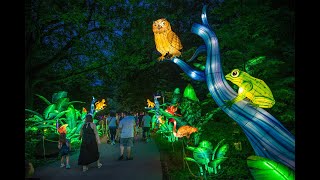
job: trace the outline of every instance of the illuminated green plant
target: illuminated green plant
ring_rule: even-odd
[[[193,158],[187,157],[183,158],[187,161],[195,162],[199,167],[200,175],[202,176],[206,176],[205,172],[207,171],[210,174],[215,173],[213,174],[217,174],[217,169],[220,169],[220,164],[228,158],[225,155],[228,149],[228,144],[221,145],[224,140],[223,138],[217,145],[214,149],[211,142],[205,140],[200,142],[198,146],[198,147],[187,146],[186,149],[191,150],[193,153]],[[205,169],[206,171],[202,171]]]
[[[67,138],[72,140],[71,141],[71,142],[75,141],[79,136],[81,128],[84,123],[85,116],[87,113],[85,109],[82,109],[81,113],[79,110],[75,109],[73,105],[70,105],[67,110],[66,114],[65,115],[66,117],[62,120],[66,123],[64,124],[68,124],[67,129]]]
[[[159,125],[159,128],[156,133],[162,134],[162,136],[166,138],[169,142],[174,142],[178,140],[178,138],[173,135],[173,125],[172,123],[168,123],[168,120],[165,118],[164,122]]]
[[[259,156],[252,155],[247,158],[247,164],[254,179],[265,179],[290,180],[294,180],[295,178],[295,173],[293,170],[286,166],[278,162],[276,162],[270,159]]]
[[[26,132],[33,131],[43,131],[45,136],[45,131],[58,133],[57,130],[58,127],[64,124],[68,124],[67,131],[67,138],[72,138],[76,136],[75,133],[80,131],[81,121],[80,117],[84,117],[86,112],[80,112],[74,108],[73,103],[85,103],[80,101],[69,101],[69,98],[67,98],[67,92],[62,91],[53,94],[52,98],[52,102],[40,95],[35,94],[48,105],[43,112],[44,113],[39,113],[33,110],[25,109],[26,112],[32,113],[32,115],[25,120],[27,126],[25,129]]]

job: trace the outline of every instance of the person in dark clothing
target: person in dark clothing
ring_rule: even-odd
[[[83,167],[83,172],[87,171],[88,170],[88,166],[90,163],[97,162],[97,166],[99,169],[102,165],[99,160],[100,154],[98,148],[98,144],[101,144],[100,139],[98,134],[96,125],[93,123],[93,119],[91,114],[87,114],[86,117],[84,125],[82,126],[79,139],[82,140],[80,149],[80,153],[78,159],[78,165],[82,165]]]
[[[144,117],[144,112],[140,112],[139,116],[138,114],[138,118],[139,124],[138,125],[139,127],[143,127],[142,121],[143,115]]]
[[[112,111],[111,110],[110,115],[107,119],[108,124],[111,137],[110,136],[111,144],[114,145],[115,145],[115,139],[117,127],[117,122],[116,113]]]

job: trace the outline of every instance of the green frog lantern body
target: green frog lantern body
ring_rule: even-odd
[[[275,103],[275,101],[272,93],[270,89],[264,81],[253,77],[247,73],[238,69],[235,69],[225,76],[225,78],[233,83],[239,87],[238,91],[238,95],[233,99],[231,101],[227,101],[225,105],[228,107],[230,107],[235,103],[244,99],[244,98],[248,98],[252,103],[254,106],[262,108],[271,108]]]

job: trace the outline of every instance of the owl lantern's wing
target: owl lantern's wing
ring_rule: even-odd
[[[167,36],[167,38],[169,42],[171,45],[172,46],[178,50],[181,50],[183,47],[179,38],[173,31],[170,31]]]

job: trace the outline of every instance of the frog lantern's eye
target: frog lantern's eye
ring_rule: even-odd
[[[231,74],[232,77],[238,77],[239,75],[239,71],[240,70],[236,69],[232,71]]]

